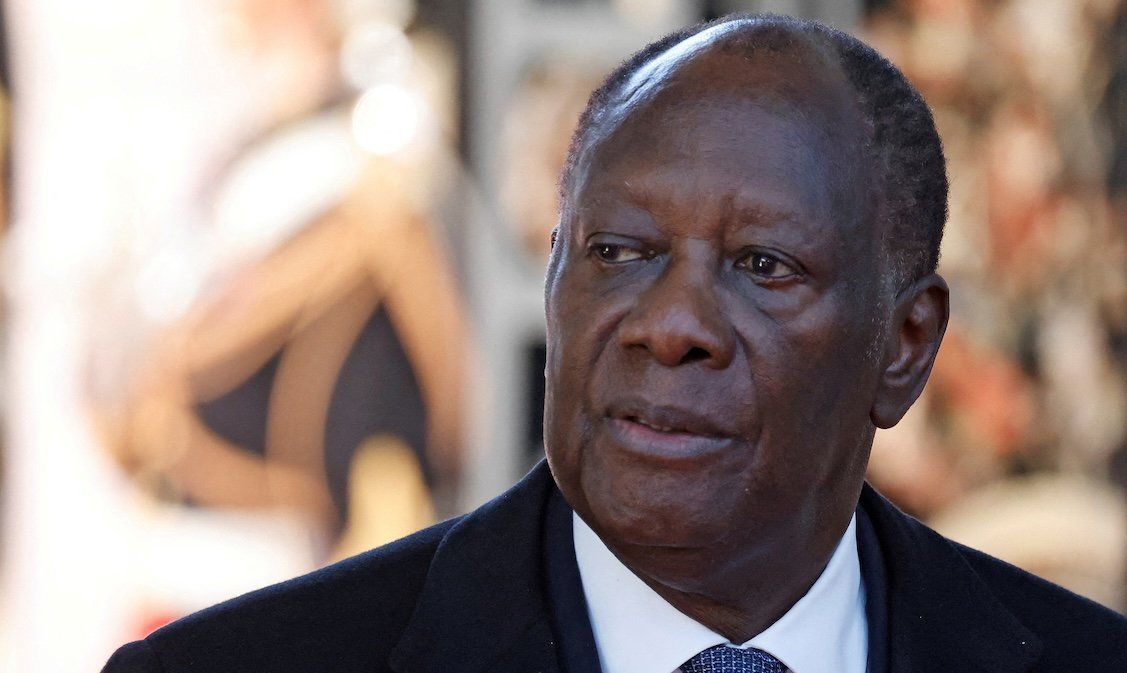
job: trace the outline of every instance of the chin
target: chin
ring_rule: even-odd
[[[717,545],[731,540],[735,521],[740,519],[722,499],[696,503],[691,498],[675,497],[676,488],[654,488],[651,482],[635,484],[595,477],[581,480],[582,493],[579,499],[583,506],[579,513],[609,545],[618,548],[632,547],[694,550],[713,549]]]
[[[705,526],[685,525],[684,512],[671,512],[662,508],[645,508],[642,503],[633,503],[628,507],[620,501],[601,503],[595,501],[589,513],[579,512],[619,560],[650,585],[656,584],[683,592],[707,594],[711,592],[715,578],[725,572],[724,565],[734,556],[724,550],[742,546],[733,541],[733,532],[726,526]]]

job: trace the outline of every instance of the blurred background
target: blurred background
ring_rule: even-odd
[[[542,284],[559,168],[584,97],[619,60],[669,29],[735,10],[768,10],[819,18],[863,36],[903,68],[933,106],[949,159],[952,210],[940,268],[952,287],[953,319],[928,389],[900,426],[877,435],[870,480],[903,508],[943,531],[1122,611],[1127,603],[1127,2],[1121,0],[237,0],[6,0],[2,9],[0,136],[3,142],[0,426],[0,670],[95,671],[116,646],[200,607],[331,562],[469,509],[507,488],[542,455],[543,358]]]

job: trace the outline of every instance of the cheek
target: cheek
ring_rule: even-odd
[[[797,383],[796,390],[811,400],[839,400],[844,397],[853,400],[863,397],[865,385],[875,379],[876,367],[866,356],[871,347],[875,326],[872,316],[874,312],[864,297],[855,296],[847,287],[836,292],[827,294],[790,315],[772,316],[775,335],[770,341],[776,346],[775,360],[786,368],[792,380]],[[811,412],[818,415],[822,410],[814,407]]]
[[[548,324],[545,414],[545,445],[554,471],[558,468],[565,470],[580,460],[581,448],[591,432],[590,388],[598,383],[600,354],[604,352],[619,313],[608,299],[592,293],[589,281],[583,277],[583,270],[571,262],[572,268],[562,268],[548,297]]]
[[[553,370],[558,384],[572,395],[579,395],[585,385],[594,380],[598,372],[597,362],[611,343],[615,328],[633,305],[636,295],[627,288],[608,286],[594,278],[583,258],[568,261],[569,267],[559,274],[558,280],[548,298],[549,370]],[[577,400],[557,397],[555,402],[573,402]]]
[[[763,445],[767,451],[776,451],[784,455],[764,456],[764,461],[773,458],[774,470],[788,473],[805,472],[807,480],[841,466],[856,451],[855,440],[858,431],[867,428],[877,368],[865,355],[871,340],[871,327],[857,311],[850,311],[843,302],[822,301],[788,320],[761,320],[753,324],[756,330],[746,336],[760,412],[763,419]]]

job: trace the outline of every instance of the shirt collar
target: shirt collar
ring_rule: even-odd
[[[623,565],[579,516],[573,515],[575,552],[595,639],[604,673],[671,673],[698,652],[718,644],[729,644],[727,639],[675,609]],[[867,656],[867,630],[854,516],[821,575],[808,592],[771,626],[747,642],[735,646],[760,648],[781,660],[793,673],[864,673]]]

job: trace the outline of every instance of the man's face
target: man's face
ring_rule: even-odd
[[[692,550],[705,550],[720,574],[727,559],[811,548],[828,553],[848,522],[862,481],[873,429],[868,416],[879,370],[875,353],[884,320],[879,240],[868,220],[864,184],[841,173],[864,170],[854,151],[856,116],[834,79],[811,74],[793,64],[708,55],[685,65],[622,113],[622,123],[600,131],[580,163],[560,233],[548,287],[548,351],[545,443],[553,473],[569,503],[625,561],[640,560],[654,547],[686,549],[686,563],[702,562]]]

